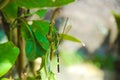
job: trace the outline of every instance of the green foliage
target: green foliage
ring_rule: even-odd
[[[59,38],[60,37],[64,40],[66,40],[74,42],[80,43],[84,46],[86,45],[80,40],[73,36],[66,34],[59,34]]]
[[[73,42],[77,42],[81,43],[82,42],[78,39],[70,35],[66,34],[59,34],[60,38],[61,36],[63,40],[68,40]]]
[[[56,14],[53,14],[53,19],[49,22],[42,20],[32,20],[32,25],[28,24],[28,20],[25,18],[34,15],[32,14],[36,14],[41,18],[43,18],[45,15],[48,7],[60,7],[69,3],[73,2],[75,0],[15,0],[9,1],[11,0],[6,0],[2,1],[0,0],[0,8],[3,15],[7,23],[11,25],[7,27],[10,27],[10,36],[8,35],[9,36],[11,41],[12,41],[12,34],[13,29],[17,28],[21,32],[17,35],[22,34],[22,36],[25,40],[25,52],[28,59],[29,60],[34,61],[37,57],[41,57],[42,59],[42,63],[40,71],[38,71],[42,74],[38,74],[39,77],[43,77],[44,75],[48,77],[46,78],[50,80],[55,80],[54,75],[51,68],[51,59],[50,59],[59,45],[59,44],[61,37],[64,39],[76,42],[82,42],[77,39],[69,35],[63,34],[62,35],[62,36],[59,36],[59,33],[55,29],[53,23],[56,16]],[[0,77],[2,76],[9,71],[9,70],[14,64],[17,58],[19,51],[17,47],[16,48],[12,42],[6,42],[8,43],[0,44]],[[31,8],[36,9],[34,8],[40,9],[37,11],[32,13],[28,13],[24,12],[25,11]],[[22,12],[18,11],[22,8],[23,12],[21,11]],[[42,80],[45,80],[45,78],[42,78]],[[44,69],[44,70],[42,73],[42,69]],[[19,49],[21,50],[23,50],[24,49]],[[13,56],[10,56],[11,55]]]
[[[53,72],[50,72],[50,76],[49,80],[55,80],[55,76]]]
[[[10,79],[4,78],[0,79],[3,80],[8,80]]]
[[[43,60],[41,65],[41,69],[39,71],[42,76],[41,75],[41,80],[47,80],[47,79],[51,80],[55,80],[54,75],[54,73],[52,72],[50,58],[50,49],[48,49],[48,52],[47,50],[45,57],[44,55]]]
[[[118,30],[119,34],[120,32],[120,14],[118,14],[114,12],[113,13],[116,23]]]
[[[112,71],[113,69],[114,71],[114,65],[115,59],[113,55],[114,54],[109,53],[109,55],[104,55],[104,56],[100,54],[96,54],[98,53],[94,54],[94,57],[93,55],[91,59],[90,57],[90,61],[98,67],[101,68],[107,69]]]
[[[41,18],[43,18],[45,15],[47,11],[46,9],[41,9],[43,10],[39,10],[35,13]]]
[[[25,80],[37,80],[33,77],[27,77],[27,79]]]
[[[16,60],[19,53],[19,49],[18,48],[14,46],[12,42],[6,42],[8,43],[0,44],[0,78],[2,76],[10,70],[10,67],[11,69],[14,64]]]
[[[44,21],[33,21],[32,28],[33,26],[33,31],[36,38],[36,39],[41,46],[44,50],[48,50],[49,46],[49,42],[47,38],[46,37],[47,33],[48,34],[49,27],[49,23]]]
[[[24,21],[22,24],[21,31],[24,38],[26,42],[25,47],[26,45],[25,49],[26,51],[26,55],[29,60],[33,60],[37,58],[38,57],[43,57],[41,56],[45,55],[46,52],[39,43],[36,38],[32,29],[32,26],[31,26],[29,25]],[[43,46],[44,48],[44,44],[43,42]],[[35,27],[37,26],[33,26],[33,27]],[[39,38],[39,35],[38,36]],[[40,40],[41,40],[41,39],[40,38]],[[46,48],[46,45],[45,46]]]
[[[9,0],[0,0],[0,9],[4,8],[9,2]]]
[[[74,1],[75,0],[15,0],[15,1],[19,6],[20,7],[32,8],[36,8],[47,7],[57,7],[62,6]],[[27,4],[26,5],[26,3],[27,3]]]
[[[108,54],[110,55],[106,56],[104,62],[103,67],[105,67],[105,68],[110,70],[114,70],[114,65],[115,59],[112,54]]]
[[[7,21],[9,18],[13,18],[13,19],[17,17],[17,13],[18,7],[13,1],[9,2],[2,10],[2,12],[3,12],[6,19]]]

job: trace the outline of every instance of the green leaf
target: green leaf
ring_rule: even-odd
[[[30,60],[34,60],[37,56],[36,55],[36,45],[34,41],[32,40],[26,40],[25,49],[27,58]]]
[[[21,7],[32,8],[37,8],[40,7],[38,8],[45,7],[57,7],[65,5],[74,1],[76,0],[15,0],[17,4]]]
[[[50,72],[50,80],[57,80],[55,78],[55,74],[52,72]]]
[[[33,21],[32,28],[33,26],[33,31],[38,42],[44,50],[48,50],[49,46],[49,42],[47,38],[46,37],[47,33],[48,35],[49,27],[49,23],[44,21]]]
[[[114,12],[111,13],[113,13],[117,26],[119,34],[120,32],[120,14],[118,14]]]
[[[41,47],[37,41],[36,42],[36,53],[37,57],[41,57],[46,54],[46,50],[45,50]]]
[[[46,79],[50,78],[51,68],[50,57],[50,49],[48,49],[45,56],[42,57],[42,62],[40,72],[41,80],[48,80]],[[52,79],[48,79],[50,80]]]
[[[39,44],[31,40],[26,40],[26,48],[25,46],[26,51],[26,55],[28,59],[32,61],[33,60],[37,58],[38,57],[43,57],[41,56],[45,55],[46,51],[42,49],[40,45],[37,45]]]
[[[37,40],[44,50],[48,50],[49,46],[49,42],[46,37],[47,36],[45,36],[40,33],[41,32],[37,30],[37,31],[34,32],[35,36]]]
[[[19,53],[19,49],[18,48],[14,46],[12,42],[6,42],[8,43],[0,44],[0,77],[7,73],[14,64],[16,60]]]
[[[7,78],[3,78],[1,79],[0,80],[10,80]]]
[[[31,25],[34,32],[38,30],[39,32],[40,30],[40,33],[46,36],[48,34],[49,28],[49,22],[40,20],[36,20],[32,22],[34,23]]]
[[[0,9],[4,8],[9,2],[9,0],[0,0]]]
[[[45,65],[44,65],[46,72],[46,73],[48,76],[51,70],[51,66],[50,57],[50,50],[49,48],[45,56]]]
[[[28,59],[32,61],[33,60],[37,58],[38,57],[43,57],[41,56],[45,55],[46,51],[42,49],[42,48],[38,43],[36,40],[31,28],[24,20],[23,23],[20,25],[22,25],[21,30],[22,35],[24,38],[26,43],[25,46],[26,55]]]
[[[64,40],[68,40],[74,42],[82,43],[83,46],[85,46],[85,44],[83,42],[76,38],[70,35],[66,34],[59,34],[60,38]]]
[[[40,9],[42,10],[37,10],[39,11],[35,12],[40,18],[43,18],[45,15],[47,11],[46,9]]]
[[[35,51],[36,53],[35,48],[36,44],[35,43],[34,37],[29,25],[24,21],[22,22],[25,22],[20,25],[22,25],[21,30],[22,36],[24,37],[26,44],[25,42],[25,47],[26,55],[29,60],[33,60],[37,57]]]
[[[27,76],[27,79],[25,80],[36,80],[36,78],[32,76],[31,78],[31,76]]]
[[[4,14],[6,16],[10,18],[16,18],[17,16],[18,6],[13,2],[15,1],[11,1],[7,4],[9,5],[6,5],[2,10],[2,11]]]

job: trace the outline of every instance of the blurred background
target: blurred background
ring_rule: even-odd
[[[62,8],[58,17],[56,20],[56,25],[60,32],[62,32],[64,24],[66,24],[64,22],[68,16],[69,19],[67,23],[67,26],[73,26],[67,34],[69,34],[81,40],[85,45],[84,47],[82,44],[81,44],[68,41],[63,41],[60,46],[59,48],[60,56],[60,73],[58,73],[56,72],[57,75],[57,80],[120,80],[119,75],[120,75],[120,71],[119,50],[120,43],[119,45],[120,40],[118,40],[118,32],[115,20],[113,15],[112,12],[120,13],[120,0],[77,0],[77,1]],[[55,70],[56,71],[56,67],[55,65]]]

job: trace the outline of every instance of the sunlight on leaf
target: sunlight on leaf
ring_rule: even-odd
[[[7,78],[3,78],[0,80],[10,80]]]
[[[50,80],[57,80],[55,78],[55,74],[52,72],[50,72]]]
[[[18,48],[14,46],[12,42],[6,42],[8,43],[0,44],[0,78],[2,76],[10,70],[10,69],[14,64],[16,60],[19,53],[19,49]]]
[[[44,7],[59,7],[65,5],[74,1],[76,0],[15,0],[15,1],[20,7],[33,8],[38,8],[41,7],[39,8]]]
[[[85,44],[83,42],[76,38],[70,35],[66,34],[59,34],[60,37],[64,40],[68,40],[74,42],[82,43],[83,46],[85,46]]]

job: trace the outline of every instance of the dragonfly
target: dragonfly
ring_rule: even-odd
[[[59,52],[58,48],[63,39],[63,35],[61,34],[65,34],[69,32],[69,30],[73,27],[70,25],[67,26],[67,25],[69,18],[66,18],[65,23],[63,27],[63,29],[62,33],[56,33],[55,36],[55,40],[57,48],[56,50],[57,60],[57,71],[59,74],[60,70],[60,61]]]
[[[62,33],[58,33],[54,36],[56,36],[55,39],[57,40],[55,40],[57,44],[56,46],[59,47],[60,44],[63,39],[65,40],[69,40],[69,41],[81,43],[84,47],[86,45],[80,40],[70,35],[66,34],[67,33],[69,32],[72,27],[73,26],[69,25],[67,27],[67,25],[69,18],[67,18],[65,22],[65,25],[64,25]],[[57,54],[57,71],[60,72],[59,58],[59,51]],[[58,52],[58,49],[57,50]]]
[[[67,17],[65,21],[65,24],[64,24],[62,33],[58,33],[58,31],[54,29],[53,28],[54,21],[56,17],[59,12],[60,8],[59,8],[55,9],[55,11],[53,13],[53,14],[51,18],[50,27],[48,34],[48,39],[51,45],[51,52],[50,59],[51,61],[54,54],[54,49],[56,51],[57,57],[57,71],[60,72],[59,58],[59,53],[58,49],[60,44],[63,39],[66,40],[68,40],[74,42],[78,42],[83,44],[81,45],[85,46],[84,43],[81,42],[83,41],[81,41],[78,39],[77,39],[74,37],[70,35],[65,34],[70,31],[68,30],[70,30],[72,26],[71,25],[67,26],[67,25],[69,18]],[[50,35],[52,37],[52,41],[50,37]]]

